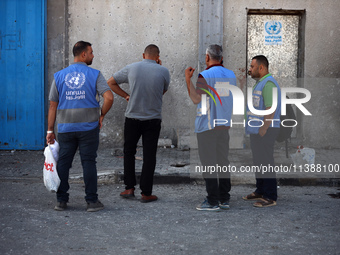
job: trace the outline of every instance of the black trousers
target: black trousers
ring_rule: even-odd
[[[197,133],[198,147],[199,155],[202,167],[217,166],[223,167],[228,167],[230,163],[228,159],[229,149],[229,129],[222,129],[220,130],[211,130],[200,133]],[[208,202],[212,205],[218,205],[220,201],[221,203],[229,201],[230,197],[231,184],[230,179],[230,172],[226,172],[222,171],[218,172],[216,171],[212,173],[210,172],[204,172],[203,175],[206,184],[207,198]]]
[[[279,132],[279,128],[268,128],[266,134],[262,137],[257,134],[250,134],[250,140],[254,166],[274,166],[274,148],[275,140]],[[263,197],[276,201],[277,199],[277,185],[276,174],[273,170],[272,172],[264,172],[266,173],[259,172],[255,173],[256,181],[256,193],[263,195]]]
[[[131,189],[136,185],[135,166],[135,158],[137,143],[142,135],[143,153],[143,163],[141,176],[140,183],[140,187],[144,195],[148,196],[152,194],[153,180],[156,163],[156,157],[158,141],[161,128],[161,119],[143,120],[145,121],[129,118],[125,118],[124,135],[124,182],[126,186],[126,189]]]

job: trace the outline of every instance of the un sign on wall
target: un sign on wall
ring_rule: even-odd
[[[283,26],[281,21],[278,21],[273,20],[265,22],[265,27],[264,31],[265,35],[265,45],[282,45],[283,41],[282,38],[282,34]]]

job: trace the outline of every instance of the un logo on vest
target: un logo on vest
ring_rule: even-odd
[[[86,78],[84,74],[85,73],[79,72],[71,72],[73,73],[68,73],[65,78],[65,82],[67,86],[71,89],[78,89],[82,87],[84,85]]]
[[[267,34],[272,35],[276,35],[280,33],[282,28],[282,23],[279,21],[269,21],[265,23],[265,29],[267,33]]]

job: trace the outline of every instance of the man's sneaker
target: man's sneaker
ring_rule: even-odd
[[[230,201],[225,201],[227,202],[220,203],[219,206],[220,208],[226,210],[230,209],[229,202]]]
[[[141,200],[139,200],[143,203],[145,203],[155,201],[159,198],[158,197],[154,195],[147,196],[143,194],[142,195]]]
[[[120,197],[121,196],[124,198],[129,198],[134,197],[134,190],[136,189],[132,188],[130,189],[128,189],[120,193]]]
[[[54,210],[59,211],[65,211],[63,210],[67,209],[67,202],[58,202],[56,206],[55,205]]]
[[[219,211],[221,210],[219,206],[218,205],[212,206],[214,205],[209,204],[208,200],[205,200],[204,202],[196,207],[197,210],[202,211]]]
[[[87,202],[87,212],[94,212],[104,209],[104,205],[98,200],[95,202]]]

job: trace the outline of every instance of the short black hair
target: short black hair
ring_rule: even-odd
[[[159,46],[153,45],[155,44],[151,44],[149,45],[145,48],[144,53],[150,55],[155,56],[159,56],[160,51],[158,47]]]
[[[263,55],[258,55],[252,58],[253,61],[255,59],[257,61],[258,65],[262,65],[261,64],[265,66],[268,70],[269,66],[269,63],[267,58]]]
[[[79,41],[74,45],[73,49],[73,53],[74,57],[79,56],[82,52],[87,51],[87,48],[92,45],[91,43],[83,41]]]

